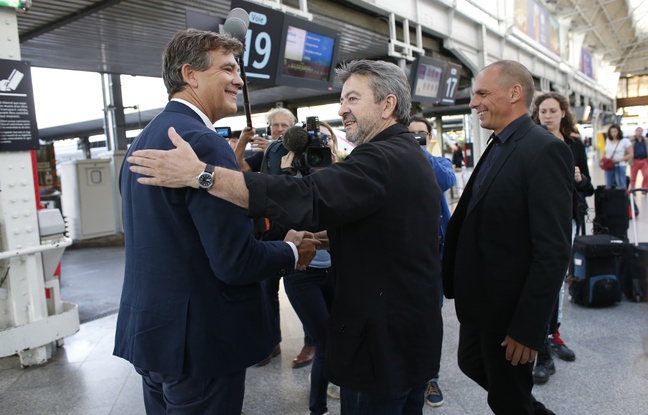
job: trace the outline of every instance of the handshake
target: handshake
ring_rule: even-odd
[[[326,231],[319,232],[316,234],[304,231],[296,231],[291,229],[285,236],[284,241],[294,243],[297,248],[298,252],[297,270],[305,270],[308,266],[315,255],[317,249],[324,249],[328,248],[328,239]]]

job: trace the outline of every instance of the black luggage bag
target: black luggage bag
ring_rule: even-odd
[[[626,188],[610,188],[603,186],[598,186],[595,191],[594,197],[595,203],[595,217],[593,221],[593,234],[608,234],[613,235],[622,239],[628,242],[627,231],[629,226],[628,209],[628,196]]]
[[[617,270],[617,258],[625,252],[625,242],[620,238],[606,234],[599,235],[583,235],[575,237],[573,246],[572,259],[569,272],[570,278],[569,293],[573,302],[588,306],[599,306],[612,304],[622,300],[621,287]]]
[[[625,253],[620,259],[618,275],[621,282],[623,291],[628,300],[637,302],[648,301],[648,243],[640,243],[638,244],[628,244]]]
[[[637,229],[636,218],[633,218],[634,239],[635,243],[628,245],[624,254],[620,259],[618,274],[622,285],[622,289],[625,295],[629,300],[637,302],[648,301],[648,243],[639,243]],[[634,193],[648,190],[644,188],[632,189],[630,192],[630,198],[634,206]]]

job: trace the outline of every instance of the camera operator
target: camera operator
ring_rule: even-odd
[[[310,380],[309,410],[313,413],[327,413],[327,395],[339,399],[339,388],[329,384],[324,370],[327,338],[327,326],[334,295],[334,281],[330,253],[325,249],[319,249],[306,269],[286,275],[283,280],[286,294],[303,326],[305,335],[305,347],[312,347],[313,358]],[[337,159],[337,138],[329,125],[322,122],[322,126],[328,130],[329,134],[316,133],[310,138],[305,129],[296,125],[285,131],[283,138],[283,146],[297,150],[297,152],[291,151],[281,158],[282,175],[305,176],[310,175],[311,169],[322,169]],[[275,221],[270,221],[270,231],[278,237],[287,229]],[[311,160],[306,162],[310,144],[314,146],[315,155],[311,155]],[[312,122],[317,122],[309,117],[306,124],[318,129]],[[318,237],[326,239],[326,230],[318,233]],[[320,158],[322,152],[328,154]],[[318,167],[310,167],[313,162]]]
[[[289,151],[286,155],[282,157],[281,164],[282,174],[306,176],[316,170],[328,166],[337,160],[337,139],[330,125],[320,122],[318,117],[307,117],[304,128],[295,126],[287,130],[284,136],[283,145]],[[325,134],[320,131],[320,124],[324,125],[330,134]]]
[[[266,172],[262,167],[267,160],[266,151],[272,140],[278,140],[289,127],[293,126],[296,122],[296,118],[290,110],[283,108],[274,108],[267,113],[266,117],[270,134],[270,140],[266,138],[255,134],[254,129],[247,127],[242,131],[237,145],[235,149],[235,155],[241,171]],[[248,143],[251,143],[252,150],[255,154],[246,158],[244,157],[246,148]],[[274,151],[280,150],[281,146],[277,147],[273,146]]]

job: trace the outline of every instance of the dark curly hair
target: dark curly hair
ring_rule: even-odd
[[[560,126],[559,130],[563,137],[567,141],[572,141],[575,139],[570,135],[573,133],[579,134],[578,130],[576,127],[576,120],[569,103],[563,95],[555,92],[548,92],[537,97],[534,102],[532,110],[532,118],[537,124],[541,124],[539,117],[539,107],[545,100],[553,98],[558,102],[561,110],[565,112],[565,116],[561,120]]]

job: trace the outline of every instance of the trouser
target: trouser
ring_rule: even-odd
[[[340,399],[341,415],[422,415],[424,400],[424,394],[427,384],[425,383],[411,389],[398,398],[389,398],[382,394],[371,393],[351,390],[343,387],[340,388]]]
[[[633,164],[631,168],[631,172],[630,176],[631,180],[630,184],[630,188],[641,187],[645,188],[648,187],[648,159],[644,158],[645,159],[634,159]],[[642,186],[636,186],[637,173],[641,170],[642,178]]]
[[[458,352],[458,361],[461,371],[478,384],[488,392],[488,404],[494,413],[498,415],[526,415],[554,414],[532,396],[533,381],[532,374],[533,362],[514,366],[505,358],[505,348],[500,345],[507,334],[486,332],[478,328],[461,324]]]
[[[242,409],[245,386],[245,369],[214,378],[202,379],[185,376],[172,376],[135,367],[136,371],[142,376],[144,402],[147,415],[188,415],[203,414],[240,415]]]
[[[327,336],[327,326],[330,308],[332,304],[334,290],[330,268],[309,268],[307,270],[294,272],[284,278],[284,288],[294,310],[302,323],[305,333],[307,333],[315,347],[315,356],[311,369],[311,384],[309,402],[309,408],[312,414],[323,414],[327,412],[327,391],[328,381],[324,371]]]

